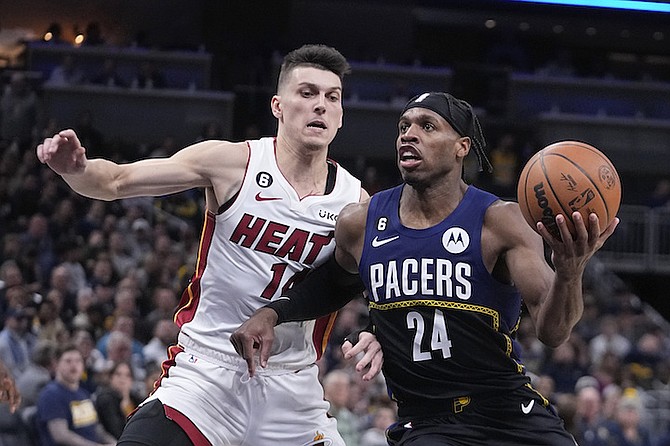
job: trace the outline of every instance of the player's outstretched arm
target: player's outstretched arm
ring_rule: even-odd
[[[581,318],[583,311],[582,279],[588,261],[614,231],[618,222],[617,218],[603,233],[599,235],[597,215],[591,214],[588,222],[584,222],[579,213],[573,213],[572,218],[576,229],[574,238],[571,234],[563,215],[556,215],[556,223],[563,240],[558,240],[550,234],[542,223],[538,223],[536,232],[525,223],[517,205],[510,203],[504,211],[498,210],[494,217],[496,222],[495,226],[499,239],[506,240],[509,245],[505,251],[505,259],[512,281],[519,290],[533,320],[538,338],[549,347],[556,347],[568,339],[574,326]],[[545,262],[543,239],[552,251],[552,261],[554,270]]]
[[[248,151],[246,144],[217,141],[207,141],[195,144],[182,149],[171,157],[165,158],[152,158],[126,164],[118,164],[105,159],[89,159],[75,132],[71,130],[64,130],[50,138],[46,138],[36,149],[38,159],[64,178],[73,190],[87,197],[104,200],[110,200],[140,196],[156,196],[174,193],[196,187],[213,187],[212,178],[216,177],[219,182],[218,187],[225,192],[241,181],[247,159]],[[224,201],[226,196],[217,197]]]

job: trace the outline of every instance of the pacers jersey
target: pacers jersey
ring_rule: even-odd
[[[489,395],[507,389],[515,389],[529,381],[514,351],[511,335],[517,327],[521,306],[520,296],[513,286],[503,284],[492,277],[482,261],[481,233],[486,210],[498,198],[472,186],[468,188],[461,203],[448,217],[435,226],[420,230],[404,227],[399,220],[399,203],[403,185],[373,195],[368,210],[365,239],[359,270],[369,292],[370,316],[383,349],[384,359],[383,369],[390,395],[398,402],[399,416],[433,415],[457,411],[456,403],[468,403],[470,397]]]
[[[330,172],[335,172],[333,189],[325,195],[300,198],[279,170],[276,161],[275,138],[264,138],[249,142],[249,159],[241,188],[228,207],[217,215],[208,211],[202,233],[195,273],[183,296],[174,319],[181,328],[178,342],[185,347],[239,366],[245,362],[235,351],[230,341],[230,335],[258,309],[277,297],[317,266],[323,263],[334,251],[334,225],[339,212],[347,204],[360,201],[361,183],[344,169],[330,160]],[[268,368],[298,369],[313,363],[322,353],[335,318],[334,314],[316,321],[282,324],[274,329],[276,336]]]

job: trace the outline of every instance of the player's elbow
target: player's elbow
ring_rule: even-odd
[[[551,348],[555,348],[563,344],[568,340],[570,335],[570,331],[561,330],[554,327],[542,330],[538,329],[537,337],[543,344]]]

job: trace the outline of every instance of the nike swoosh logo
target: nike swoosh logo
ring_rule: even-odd
[[[525,404],[521,403],[521,409],[524,414],[529,414],[531,411],[534,405],[535,400],[531,400],[527,405],[523,405]]]
[[[262,197],[260,192],[258,192],[255,197],[255,200],[260,202],[261,201],[269,201],[279,200],[283,199],[280,197]]]
[[[392,237],[380,240],[377,235],[374,239],[373,239],[371,243],[372,247],[376,248],[382,246],[399,238],[399,235],[397,235]]]

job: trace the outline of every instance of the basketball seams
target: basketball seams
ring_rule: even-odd
[[[561,153],[555,153],[548,149],[548,153],[543,154],[543,157],[551,155],[559,157],[565,160],[583,174],[597,191],[601,202],[606,211],[608,223],[611,219],[610,210],[606,198],[603,194],[598,184],[584,168],[568,157]],[[594,150],[588,149],[592,152],[597,155],[602,159],[599,152]],[[551,182],[548,177],[545,170],[543,168],[547,182],[551,184]],[[557,202],[561,204],[561,208],[564,207],[557,198]],[[579,147],[587,148],[580,144]],[[552,193],[554,193],[553,186],[552,188]],[[608,164],[604,159],[602,161]],[[572,221],[571,217],[568,218]]]
[[[562,156],[558,154],[547,153],[546,151],[541,151],[540,159],[541,163],[541,167],[544,179],[546,180],[548,189],[551,190],[552,196],[554,200],[561,209],[564,216],[574,225],[574,223],[571,214],[566,209],[556,193],[556,191],[548,174],[544,160],[544,157],[550,155],[555,155]]]
[[[565,140],[551,144],[540,150],[529,159],[522,170],[517,186],[520,210],[530,226],[535,228],[537,222],[560,213],[564,215],[570,232],[574,234],[574,223],[571,210],[574,205],[586,220],[587,213],[594,212],[600,217],[600,231],[614,219],[621,202],[621,183],[618,173],[607,156],[594,147],[578,141]]]

